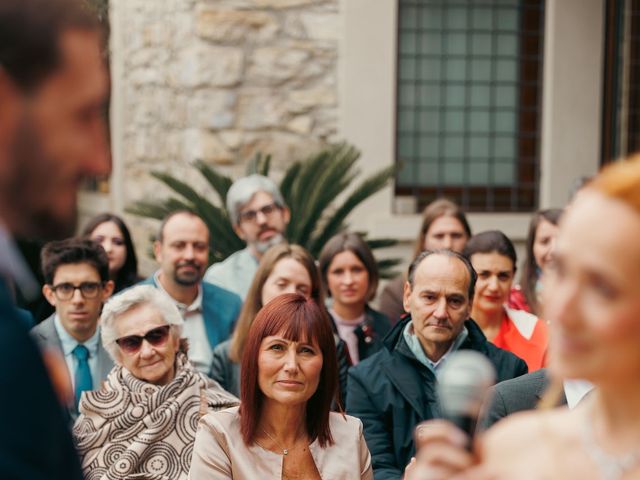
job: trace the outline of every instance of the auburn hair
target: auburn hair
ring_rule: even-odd
[[[295,342],[305,342],[317,345],[322,353],[323,360],[318,387],[306,404],[306,430],[310,439],[317,439],[321,447],[334,444],[329,424],[329,416],[332,403],[336,398],[338,386],[338,369],[335,344],[331,322],[325,309],[321,308],[313,299],[307,300],[304,296],[297,294],[282,294],[272,300],[260,310],[249,330],[242,358],[241,371],[240,407],[239,411],[241,431],[244,443],[249,447],[254,441],[262,413],[264,397],[258,383],[259,369],[258,361],[262,341],[265,337],[277,335]]]

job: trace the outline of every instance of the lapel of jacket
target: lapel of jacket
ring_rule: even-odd
[[[387,356],[381,364],[381,368],[390,381],[416,412],[419,418],[423,419],[427,417],[426,407],[429,403],[435,404],[435,395],[434,391],[435,383],[435,377],[431,376],[433,380],[430,385],[418,369],[422,367],[417,361],[413,361],[406,356],[396,351]]]
[[[114,365],[113,361],[108,353],[102,344],[102,339],[101,337],[98,343],[97,356],[97,372],[100,378],[94,379],[94,390],[99,389],[101,384],[106,378],[110,372]]]
[[[45,319],[36,331],[36,335],[38,336],[38,340],[40,344],[48,348],[55,348],[64,356],[62,344],[59,336],[56,330],[54,321],[55,313],[46,319]]]

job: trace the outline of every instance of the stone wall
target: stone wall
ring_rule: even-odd
[[[114,97],[121,104],[112,110],[114,130],[122,147],[114,149],[114,160],[122,173],[113,177],[113,190],[123,197],[116,203],[125,206],[139,198],[165,198],[169,191],[148,175],[152,169],[166,170],[188,181],[198,190],[207,193],[205,183],[189,164],[196,159],[203,159],[228,174],[240,176],[244,171],[246,161],[259,151],[272,154],[274,169],[278,170],[291,161],[305,156],[325,142],[335,140],[337,128],[337,64],[340,23],[339,0],[111,0],[113,88],[119,90]],[[129,216],[136,244],[143,250],[156,223]],[[144,261],[142,270],[148,271],[152,264]]]

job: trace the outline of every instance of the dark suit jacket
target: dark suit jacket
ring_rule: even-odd
[[[82,480],[82,473],[63,411],[55,394],[38,350],[21,319],[16,313],[6,285],[0,280],[0,477],[4,480],[22,479],[37,480]]]
[[[43,349],[54,349],[64,355],[60,338],[55,328],[54,318],[54,314],[36,326],[31,330],[31,334],[38,345]],[[112,360],[104,348],[101,341],[98,342],[97,364],[98,378],[93,378],[93,383],[94,389],[98,389],[100,385],[106,378],[114,365]],[[77,418],[79,412],[73,402],[68,406],[72,419]],[[68,372],[71,378],[76,372]]]
[[[487,429],[501,419],[515,412],[534,409],[539,402],[547,388],[550,380],[546,374],[546,369],[540,369],[536,371],[513,379],[504,381],[499,383],[494,387],[489,405],[483,418],[480,423],[482,429]],[[566,405],[566,398],[563,393],[558,405]]]

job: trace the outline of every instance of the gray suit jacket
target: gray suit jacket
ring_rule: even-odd
[[[49,317],[38,325],[31,329],[31,335],[41,349],[55,349],[63,356],[63,351],[61,341],[55,328],[54,319],[54,314]],[[93,379],[95,389],[99,388],[100,384],[104,381],[114,365],[111,358],[104,348],[101,341],[98,343],[97,364],[98,378]],[[73,420],[78,416],[78,411],[73,403],[67,407]],[[75,372],[68,372],[71,378]]]
[[[531,373],[509,380],[498,383],[493,389],[491,400],[485,414],[480,423],[482,429],[487,429],[499,420],[515,412],[534,409],[539,402],[548,386],[549,382],[549,378],[546,374],[546,369],[540,369]],[[559,402],[558,406],[566,405],[566,397],[563,395]]]

